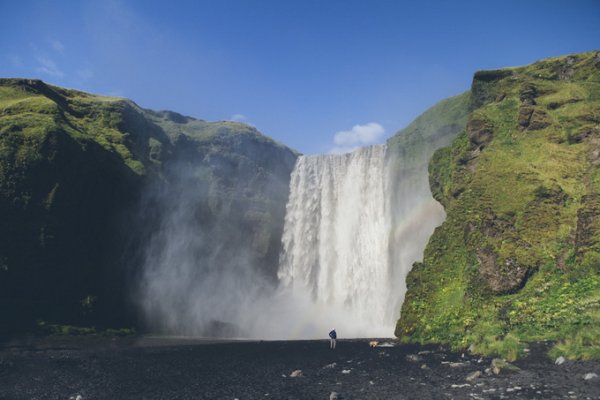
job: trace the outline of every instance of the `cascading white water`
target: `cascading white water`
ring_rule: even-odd
[[[352,326],[354,336],[390,336],[393,331],[395,302],[392,298],[393,283],[388,250],[392,219],[389,212],[386,164],[386,145],[377,145],[360,149],[348,154],[332,155],[302,156],[298,159],[291,176],[290,191],[283,236],[283,247],[278,275],[283,286],[300,293],[309,293],[315,306],[341,316]]]

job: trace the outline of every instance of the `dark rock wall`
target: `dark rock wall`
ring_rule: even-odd
[[[263,136],[253,128],[237,123],[210,123],[172,113],[144,110],[128,100],[101,97],[51,86],[35,80],[3,79],[0,83],[0,327],[3,332],[33,329],[39,322],[104,327],[138,325],[137,312],[131,297],[152,231],[159,228],[162,207],[147,194],[160,192],[168,195],[160,200],[178,202],[177,194],[171,190],[182,185],[195,185],[204,198],[198,201],[198,217],[200,227],[216,223],[215,214],[228,215],[225,223],[237,228],[239,242],[245,245],[270,277],[276,270],[290,174],[297,154]]]

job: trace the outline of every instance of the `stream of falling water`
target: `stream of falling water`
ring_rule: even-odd
[[[282,285],[294,292],[308,293],[315,306],[341,314],[355,325],[356,335],[376,336],[390,336],[393,332],[395,302],[391,300],[393,287],[388,247],[392,220],[389,210],[386,165],[386,145],[377,145],[359,149],[351,153],[338,155],[300,156],[292,173],[282,242],[283,246],[278,276]]]

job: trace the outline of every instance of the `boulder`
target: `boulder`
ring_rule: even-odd
[[[494,374],[497,375],[508,373],[512,373],[520,371],[520,368],[502,359],[496,358],[492,360],[491,365],[491,369]]]
[[[480,371],[475,371],[471,373],[464,379],[469,382],[470,382],[478,378],[482,375]]]
[[[558,357],[555,361],[556,366],[557,365],[561,365],[562,364],[566,361],[564,357],[562,356]]]
[[[598,375],[595,373],[586,373],[584,376],[584,380],[593,380],[598,378]]]
[[[290,375],[290,377],[294,378],[298,377],[302,377],[304,376],[302,370],[294,370]]]

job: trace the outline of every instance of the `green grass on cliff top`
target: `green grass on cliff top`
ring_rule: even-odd
[[[149,153],[158,151],[159,145],[171,146],[182,134],[198,144],[213,142],[217,147],[220,143],[230,147],[243,142],[242,137],[250,135],[255,142],[283,148],[284,146],[261,134],[253,127],[233,121],[207,122],[168,111],[157,112],[143,109],[127,99],[95,95],[48,85],[40,81],[20,79],[0,79],[0,152],[6,156],[10,153],[19,160],[25,160],[38,154],[41,144],[48,133],[59,131],[66,133],[80,142],[83,147],[86,141],[92,141],[120,157],[126,166],[137,174],[146,174],[148,166],[155,162]]]
[[[144,167],[141,161],[135,157],[126,142],[126,134],[118,129],[122,121],[119,111],[119,104],[125,101],[124,99],[88,95],[84,93],[56,88],[42,84],[40,86],[46,89],[48,93],[29,91],[27,86],[21,84],[21,80],[1,80],[0,85],[0,132],[5,153],[9,150],[6,146],[17,145],[18,149],[12,149],[17,155],[17,161],[32,157],[39,152],[39,147],[48,133],[59,131],[65,132],[82,143],[86,140],[93,140],[107,150],[118,155],[128,167],[138,174],[144,173]]]

